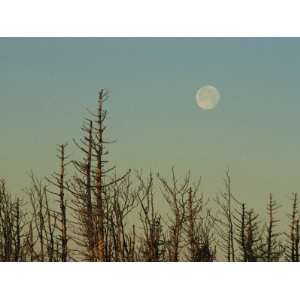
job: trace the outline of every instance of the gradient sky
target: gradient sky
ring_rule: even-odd
[[[234,192],[239,199],[257,208],[265,208],[269,191],[274,193],[275,199],[285,206],[290,192],[299,191],[300,181],[299,163],[300,159],[299,113],[300,109],[300,38],[186,38],[180,39],[166,38],[0,38],[0,175],[8,180],[9,186],[17,191],[25,187],[28,182],[26,173],[31,169],[39,176],[47,175],[56,169],[55,147],[57,143],[70,142],[69,151],[73,152],[72,138],[81,137],[80,128],[84,117],[88,116],[85,107],[92,109],[96,107],[97,91],[101,88],[107,88],[112,96],[107,104],[109,135],[118,142],[110,146],[110,158],[120,171],[129,168],[159,171],[168,177],[172,165],[181,176],[190,168],[194,177],[203,176],[202,190],[208,195],[212,196],[223,188],[224,171],[229,167],[231,171]],[[221,95],[220,103],[213,111],[202,111],[196,106],[195,95],[198,88],[207,84],[217,87]]]

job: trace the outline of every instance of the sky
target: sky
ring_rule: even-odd
[[[177,174],[182,177],[190,168],[193,178],[202,177],[202,190],[206,196],[212,197],[223,189],[223,180],[226,169],[230,169],[234,193],[237,198],[259,209],[265,208],[269,192],[274,193],[274,199],[286,207],[290,202],[290,193],[299,191],[300,176],[299,163],[300,146],[299,129],[300,93],[300,38],[0,38],[0,177],[6,178],[11,189],[18,191],[23,189],[29,182],[27,174],[31,169],[39,176],[46,176],[57,169],[56,144],[69,142],[69,152],[76,155],[76,150],[72,143],[72,138],[80,139],[82,120],[89,115],[85,109],[95,110],[98,92],[102,87],[109,90],[111,99],[105,104],[109,113],[107,121],[109,138],[117,141],[110,146],[110,159],[120,172],[130,168],[157,171],[168,178],[173,165]],[[198,89],[206,84],[217,87],[221,97],[217,106],[211,110],[202,110],[197,106],[195,98]]]

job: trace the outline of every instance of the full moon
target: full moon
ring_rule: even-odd
[[[220,99],[220,94],[218,90],[213,86],[207,85],[200,88],[199,89],[196,94],[196,100],[197,104],[201,109],[206,110],[210,110],[216,107]]]

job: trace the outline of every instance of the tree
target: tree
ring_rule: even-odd
[[[222,200],[218,197],[216,199],[217,204],[221,210],[220,215],[221,217],[216,220],[218,225],[217,229],[220,239],[220,245],[222,249],[226,254],[227,261],[235,261],[235,255],[234,234],[233,211],[233,200],[235,203],[239,203],[232,194],[231,179],[229,172],[229,170],[226,171],[226,176],[224,180],[225,186],[225,192],[221,194]]]
[[[299,230],[299,219],[298,202],[299,202],[297,193],[294,193],[292,201],[292,210],[291,214],[288,215],[290,222],[289,226],[290,230],[290,234],[285,234],[287,238],[286,253],[286,257],[287,261],[294,262],[298,262],[299,260],[299,243],[300,239]]]
[[[184,178],[183,183],[179,185],[175,175],[174,168],[172,168],[172,178],[170,183],[163,177],[158,174],[157,175],[160,181],[162,187],[161,191],[164,198],[168,204],[170,208],[172,215],[169,219],[168,230],[168,236],[167,241],[168,245],[169,261],[176,262],[180,260],[180,252],[184,245],[182,240],[183,226],[185,222],[186,218],[186,214],[187,198],[189,190],[190,178],[190,173]]]
[[[262,260],[264,260],[270,262],[279,261],[279,260],[282,255],[284,251],[283,245],[279,242],[278,238],[280,237],[281,233],[276,232],[276,229],[280,221],[276,217],[279,207],[275,201],[274,202],[272,194],[270,194],[267,209],[268,220],[266,228],[266,234],[265,241],[262,246],[262,252],[260,255]]]
[[[66,144],[59,145],[57,157],[60,162],[60,169],[59,173],[56,172],[53,174],[51,179],[47,178],[47,181],[55,188],[59,191],[52,191],[47,189],[48,192],[58,197],[58,200],[60,211],[55,213],[58,222],[56,222],[57,227],[60,233],[59,239],[60,243],[60,256],[62,261],[65,262],[69,259],[68,252],[68,243],[67,220],[67,206],[65,194],[65,188],[66,184],[65,177],[65,168],[68,164],[67,159],[70,157],[64,153],[67,146]],[[53,232],[50,231],[51,243],[53,243]],[[50,216],[48,216],[48,220],[50,220]],[[48,212],[50,211],[48,207]]]
[[[99,92],[98,99],[98,108],[96,114],[90,113],[96,121],[88,120],[88,126],[84,125],[82,129],[85,137],[79,143],[74,140],[76,146],[82,152],[84,156],[82,160],[74,160],[73,163],[78,173],[74,178],[73,182],[68,189],[73,194],[73,209],[77,216],[77,223],[81,227],[80,232],[77,232],[77,244],[83,246],[87,251],[83,254],[88,260],[95,261],[106,261],[110,259],[109,250],[108,246],[110,237],[110,209],[113,196],[110,192],[110,188],[128,176],[129,171],[124,175],[120,177],[114,176],[110,176],[116,167],[108,167],[109,162],[106,158],[108,154],[106,147],[110,142],[104,138],[106,127],[105,123],[107,115],[107,111],[103,107],[104,103],[108,98],[108,93],[103,89]]]

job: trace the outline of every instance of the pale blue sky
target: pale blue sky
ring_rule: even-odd
[[[67,141],[71,143],[70,152],[74,149],[71,142],[72,138],[79,138],[82,121],[87,115],[84,107],[95,108],[97,92],[102,87],[110,90],[111,98],[107,105],[109,112],[108,122],[110,137],[118,141],[110,147],[111,158],[119,170],[140,168],[159,170],[166,176],[173,165],[181,176],[189,168],[194,176],[203,176],[203,191],[212,196],[221,189],[224,172],[228,166],[231,170],[234,190],[239,198],[256,207],[265,207],[267,194],[272,191],[279,202],[285,205],[289,192],[298,191],[300,180],[299,159],[300,151],[299,125],[300,99],[300,38],[221,38],[217,39],[199,38],[169,39],[159,38],[44,38],[0,38],[0,176],[7,178],[11,187],[21,190],[28,181],[25,173],[32,169],[40,176],[47,175],[56,168],[55,145]],[[221,95],[220,103],[213,111],[202,111],[196,107],[195,96],[197,89],[206,84],[216,85]]]

